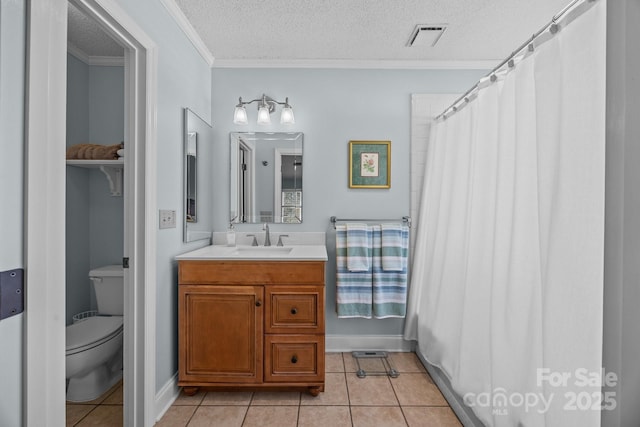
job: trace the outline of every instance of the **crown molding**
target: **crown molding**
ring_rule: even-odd
[[[471,60],[461,61],[451,60],[447,61],[433,60],[367,60],[345,59],[306,59],[286,60],[272,59],[274,60],[256,59],[216,59],[213,68],[299,68],[320,69],[324,68],[343,69],[400,69],[404,70],[453,69],[463,70],[468,69],[492,69],[500,60]]]
[[[160,1],[180,28],[198,52],[207,63],[212,68],[215,59],[187,18],[174,0],[160,0]]]
[[[91,56],[86,53],[76,46],[68,42],[67,45],[67,52],[82,62],[88,65],[93,66],[115,66],[124,67],[124,57],[104,56]]]

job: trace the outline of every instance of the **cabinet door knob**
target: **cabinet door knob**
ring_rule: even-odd
[[[262,304],[260,300],[257,300],[255,304],[257,307],[260,307]]]
[[[297,308],[296,309],[295,307],[290,310],[290,311],[292,315],[296,315],[298,311]]]
[[[297,356],[294,355],[291,359],[291,363],[295,364],[298,361]]]

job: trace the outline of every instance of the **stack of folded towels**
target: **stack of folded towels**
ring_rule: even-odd
[[[112,145],[104,145],[83,143],[74,145],[67,148],[66,157],[68,159],[99,160],[116,160],[124,156],[124,144],[122,141],[121,143]]]

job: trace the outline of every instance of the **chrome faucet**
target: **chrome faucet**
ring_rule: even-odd
[[[263,227],[263,230],[265,230],[265,237],[264,246],[271,246],[270,237],[270,235],[268,223],[265,223]]]

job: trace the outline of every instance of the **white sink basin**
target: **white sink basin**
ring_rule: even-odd
[[[293,247],[262,247],[258,246],[256,247],[252,246],[250,247],[237,247],[235,251],[232,252],[232,254],[236,254],[240,256],[249,257],[282,257],[288,254],[292,251]]]
[[[274,261],[281,260],[327,260],[327,254],[325,245],[294,245],[281,247],[275,246],[266,247],[262,246],[243,246],[231,247],[219,245],[212,245],[177,256],[176,259],[181,260],[266,260]]]

